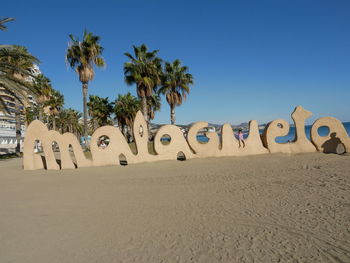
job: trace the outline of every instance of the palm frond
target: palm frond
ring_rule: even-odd
[[[9,114],[9,110],[7,106],[2,97],[0,97],[0,111],[5,112],[5,114]]]
[[[71,68],[75,69],[78,74],[81,82],[87,82],[93,80],[94,76],[94,71],[93,66],[102,67],[106,65],[104,58],[101,56],[103,51],[103,47],[99,44],[100,38],[99,36],[96,36],[86,30],[85,29],[83,36],[83,40],[79,42],[79,39],[70,34],[69,37],[71,41],[68,45],[68,50],[67,48],[65,59],[67,63]],[[90,71],[88,75],[87,69]]]
[[[16,19],[14,18],[2,18],[4,19],[0,19],[0,30],[7,30],[7,28],[4,24],[8,22],[14,21]]]

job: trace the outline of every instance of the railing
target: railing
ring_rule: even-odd
[[[17,146],[17,141],[15,140],[12,141],[12,143],[5,143],[7,144],[2,143],[1,138],[0,141],[0,155],[3,154],[14,153]],[[22,139],[20,143],[20,151],[23,152],[23,150],[24,140]]]

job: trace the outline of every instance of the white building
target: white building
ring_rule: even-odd
[[[0,110],[0,154],[14,152],[17,144],[16,135],[15,110],[15,98],[12,93],[5,89],[4,87],[0,86],[0,96],[6,105],[9,112],[4,112]],[[24,117],[22,115],[21,135],[22,139],[20,144],[23,145],[23,140],[25,133]],[[38,66],[34,65],[31,71],[34,76],[41,74]],[[28,95],[29,102],[32,104],[36,104],[34,98],[30,95]],[[28,77],[24,80],[29,81],[33,81],[33,77]],[[21,105],[22,110],[25,108]]]

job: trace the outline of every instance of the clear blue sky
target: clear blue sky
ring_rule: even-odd
[[[24,45],[41,60],[40,67],[43,73],[51,79],[54,87],[65,95],[66,106],[82,110],[81,85],[75,72],[67,67],[64,58],[68,43],[68,33],[81,37],[85,28],[101,37],[101,44],[105,49],[103,55],[108,65],[104,70],[97,69],[95,79],[89,84],[89,93],[114,99],[117,95],[130,91],[135,95],[135,87],[126,86],[123,77],[123,63],[128,61],[123,52],[132,52],[132,45],[146,44],[151,49],[159,49],[159,56],[168,61],[179,59],[188,66],[196,81],[187,100],[181,107],[176,108],[177,123],[188,123],[202,120],[218,123],[228,122],[235,124],[255,119],[262,123],[279,118],[284,118],[291,122],[290,115],[295,106],[301,105],[314,113],[310,121],[322,116],[333,116],[343,121],[350,121],[350,0],[303,0],[289,1],[285,0],[225,1],[166,1],[162,0],[126,1],[27,1],[4,1],[1,5],[1,17],[15,17],[16,21],[8,23],[8,31],[0,32],[0,43]],[[169,106],[163,98],[162,111],[157,113],[155,123],[169,123]]]

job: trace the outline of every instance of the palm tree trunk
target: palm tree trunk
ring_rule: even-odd
[[[126,129],[125,125],[124,124],[120,124],[120,126],[118,123],[119,128],[122,134],[125,138],[127,138],[126,135],[125,129]]]
[[[39,107],[39,121],[43,122],[43,110],[42,105],[37,106]]]
[[[21,134],[21,118],[20,107],[20,103],[18,99],[15,99],[15,113],[16,131],[16,138],[17,142],[15,151],[17,156],[20,156],[21,152],[20,150]]]
[[[128,124],[127,126],[127,131],[126,132],[127,136],[126,136],[128,143],[132,142],[132,130],[130,126]]]
[[[85,146],[87,149],[89,145],[88,140],[88,125],[87,120],[88,116],[87,107],[87,100],[88,88],[88,84],[87,82],[83,82],[82,86],[83,96],[83,109],[84,127],[84,134]]]
[[[146,96],[143,96],[142,99],[142,107],[143,115],[147,124],[148,124],[148,115],[147,104],[147,100]]]
[[[171,124],[174,125],[175,123],[175,105],[171,104],[170,106],[170,110]]]
[[[94,119],[93,124],[94,122],[93,127],[93,131],[95,131],[99,126],[99,125],[96,119]]]
[[[147,97],[145,96],[143,97],[142,98],[142,109],[144,118],[146,122],[148,134],[149,138],[151,136],[150,129],[149,119],[148,116],[148,112]]]
[[[51,116],[53,117],[53,130],[56,130],[56,122],[55,115]]]

